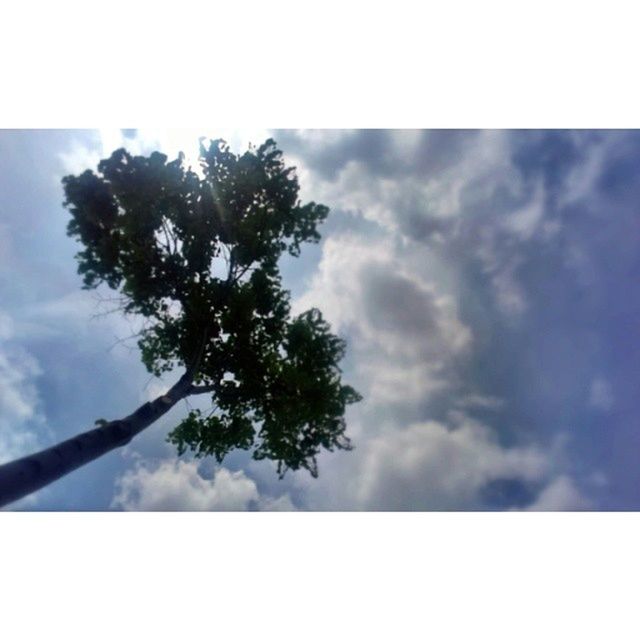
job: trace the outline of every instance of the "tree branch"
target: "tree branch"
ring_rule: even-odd
[[[229,268],[227,280],[226,281],[227,285],[234,284],[235,268],[236,266],[234,258],[234,252],[232,247],[229,254],[229,259],[228,268]]]
[[[195,395],[207,393],[215,391],[215,385],[207,385],[201,386],[195,385],[191,385],[188,390],[188,395]]]

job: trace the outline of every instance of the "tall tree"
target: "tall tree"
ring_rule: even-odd
[[[100,421],[100,426],[43,451],[0,467],[0,505],[6,504],[40,488],[80,466],[129,441],[183,399],[200,393],[211,396],[210,411],[191,410],[168,436],[180,455],[190,449],[197,457],[213,456],[220,462],[231,449],[251,449],[253,458],[275,460],[280,476],[288,469],[305,469],[317,476],[317,456],[322,449],[350,449],[344,417],[346,406],[361,399],[356,390],[342,383],[339,363],[345,352],[345,342],[333,334],[317,308],[291,318],[288,292],[282,288],[278,262],[284,251],[298,257],[303,242],[319,242],[318,225],[328,216],[327,206],[299,201],[299,185],[294,169],[286,166],[273,139],[238,156],[221,140],[200,144],[199,172],[185,165],[184,156],[169,162],[166,155],[154,151],[149,157],[133,156],[122,148],[100,162],[96,171],[64,177],[65,203],[71,214],[67,232],[85,247],[76,255],[85,288],[92,289],[104,284],[119,292],[123,311],[144,317],[144,328],[138,342],[145,367],[157,377],[179,366],[185,372],[169,391],[121,420]]]

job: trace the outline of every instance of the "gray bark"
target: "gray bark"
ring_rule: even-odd
[[[195,388],[192,386],[193,374],[187,371],[180,379],[166,394],[141,406],[134,412],[121,420],[115,420],[66,440],[53,447],[0,466],[0,507],[4,506],[40,489],[63,476],[114,449],[128,444],[133,437],[138,434],[167,412],[180,400],[191,394]]]

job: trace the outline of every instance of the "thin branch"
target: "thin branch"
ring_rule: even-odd
[[[229,268],[227,280],[227,284],[231,284],[235,283],[234,277],[235,275],[235,270],[236,264],[235,264],[233,248],[230,250],[229,263]]]
[[[235,276],[233,282],[234,284],[240,281],[243,276],[250,270],[255,270],[255,267],[252,267],[252,264],[249,264],[238,274]]]
[[[126,296],[102,296],[99,292],[95,292],[93,296],[92,296],[97,303],[98,306],[109,304],[117,303],[117,305],[107,311],[97,312],[91,315],[91,319],[93,320],[102,318],[117,312],[124,312],[126,316],[128,314],[127,307],[128,302]]]
[[[168,231],[164,218],[161,218],[161,222],[164,234],[165,240],[164,246],[167,251],[168,256],[169,255],[173,254],[172,253],[170,245],[169,235]]]
[[[122,338],[117,338],[115,342],[108,348],[108,352],[110,352],[117,346],[122,345],[126,347],[130,352],[135,350],[135,347],[130,347],[124,343],[128,341],[141,336],[144,334],[144,330],[141,331]]]
[[[230,251],[227,245],[221,241],[219,242],[220,248],[220,254],[224,261],[227,266],[229,265],[229,261]]]
[[[219,408],[216,404],[212,404],[212,406],[207,416],[207,418],[208,418],[214,414]]]
[[[175,230],[172,225],[168,225],[169,232],[174,244],[174,254],[178,254],[178,241],[176,237]]]
[[[187,374],[193,379],[197,373],[203,356],[205,351],[208,338],[208,328],[203,333],[202,341],[198,352],[192,364],[187,367]]]

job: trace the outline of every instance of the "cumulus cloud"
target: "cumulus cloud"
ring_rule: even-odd
[[[369,238],[348,233],[329,238],[324,245],[320,264],[307,292],[295,302],[295,310],[316,306],[322,310],[335,329],[351,336],[351,347],[358,352],[357,367],[369,387],[368,395],[379,400],[420,401],[431,391],[442,389],[450,384],[454,359],[468,348],[472,339],[470,329],[459,320],[455,300],[439,291],[435,286],[401,258],[401,254],[387,239],[376,242]]]
[[[134,468],[126,471],[116,482],[116,491],[110,507],[123,510],[162,511],[242,511],[250,509],[287,511],[295,509],[288,495],[283,495],[277,498],[260,496],[255,482],[242,471],[233,472],[223,467],[219,468],[212,479],[204,478],[199,471],[199,465],[195,462],[187,462],[180,460],[165,460],[153,466],[139,461]]]
[[[341,495],[336,501],[324,488],[316,492],[317,504],[355,508],[480,508],[491,503],[499,486],[504,505],[569,508],[587,504],[547,436],[534,446],[531,437],[548,429],[544,423],[522,429],[516,409],[527,390],[517,391],[515,404],[510,402],[532,339],[546,340],[547,324],[530,334],[532,317],[550,304],[540,286],[550,287],[554,281],[545,264],[560,266],[570,246],[588,256],[592,253],[575,231],[568,233],[571,220],[567,209],[593,191],[602,162],[597,158],[586,167],[580,160],[600,143],[598,138],[566,132],[389,132],[287,133],[280,140],[298,166],[306,196],[328,203],[344,225],[325,240],[318,266],[306,292],[296,301],[296,309],[317,305],[350,342],[349,365],[366,401],[354,409],[350,425],[357,448],[351,457],[349,473],[342,473],[339,463],[326,460],[327,468],[341,480],[330,485]],[[452,408],[485,413],[486,424],[467,420],[452,426],[445,418]],[[369,221],[373,227],[354,224],[360,217]],[[509,368],[500,373],[498,363]]]
[[[533,442],[518,445],[502,443],[491,425],[454,409],[444,421],[429,420],[406,424],[398,418],[386,422],[386,428],[367,434],[367,428],[358,428],[357,449],[350,454],[348,467],[334,459],[326,460],[327,476],[321,486],[302,479],[300,484],[314,509],[383,510],[390,511],[516,509],[547,510],[578,509],[586,508],[592,504],[568,472],[564,471],[565,443],[560,437],[547,446]]]
[[[570,477],[563,475],[556,478],[545,487],[541,492],[534,503],[528,507],[528,510],[535,511],[575,511],[584,510],[592,507],[591,501],[583,495]]]
[[[424,243],[447,262],[449,269],[476,275],[493,294],[494,302],[505,315],[514,318],[522,315],[528,306],[527,293],[519,273],[532,252],[555,239],[563,225],[557,214],[568,192],[572,202],[586,193],[586,181],[592,188],[596,169],[586,169],[573,158],[578,152],[598,156],[590,147],[597,142],[565,131],[549,136],[542,132],[485,131],[344,132],[324,140],[321,135],[285,133],[283,144],[299,166],[304,183],[309,183],[308,195],[344,211],[354,211],[412,243]]]
[[[549,462],[543,451],[533,447],[502,448],[487,427],[475,421],[466,420],[452,429],[433,421],[409,426],[374,439],[368,445],[359,488],[358,501],[363,509],[403,510],[466,509],[477,507],[480,501],[480,491],[491,481],[503,478],[531,482],[540,481],[548,472]]]

